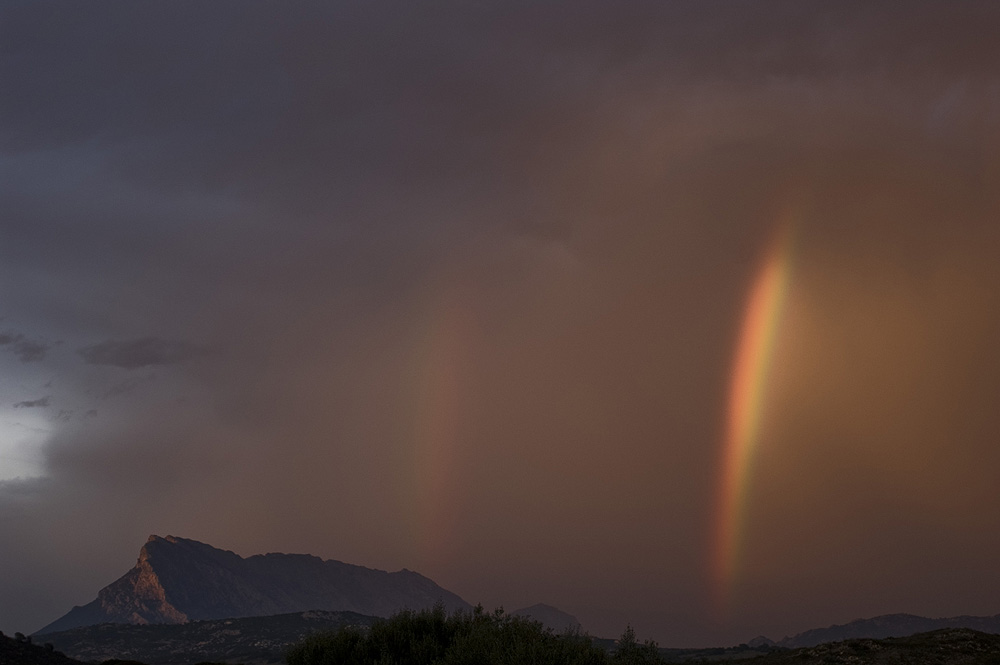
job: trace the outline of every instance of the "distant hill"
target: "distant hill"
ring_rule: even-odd
[[[863,638],[880,639],[891,637],[902,637],[947,628],[967,628],[986,633],[1000,633],[1000,615],[986,617],[966,616],[934,619],[906,614],[890,614],[867,619],[859,619],[846,624],[814,629],[780,640],[776,645],[787,648],[808,647],[824,643]]]
[[[191,665],[208,661],[264,665],[282,663],[286,650],[312,633],[349,626],[368,627],[379,618],[347,612],[311,611],[273,616],[209,620],[178,624],[138,625],[124,624],[106,624],[77,628],[45,635],[44,639],[66,654],[83,661],[100,662],[111,659],[135,660],[150,665]],[[0,657],[0,663],[9,663]]]
[[[776,650],[766,654],[747,659],[730,660],[729,664],[751,663],[755,665],[929,665],[983,665],[1000,663],[1000,635],[990,634],[964,628],[947,628],[905,637],[878,639],[854,639],[788,650]]]
[[[20,640],[5,636],[0,632],[0,662],[4,665],[84,665],[80,661],[74,660],[54,650],[53,644],[34,644],[25,640]]]
[[[136,624],[176,624],[199,620],[273,615],[313,610],[346,611],[367,615],[386,617],[401,609],[423,609],[440,602],[450,611],[472,609],[467,602],[418,573],[404,569],[393,573],[302,554],[264,554],[245,558],[197,541],[169,536],[162,538],[153,534],[141,549],[136,565],[122,577],[100,590],[96,599],[85,606],[77,607],[36,633],[45,634],[105,623]]]
[[[550,605],[542,604],[537,604],[511,612],[513,615],[525,617],[532,619],[539,622],[544,626],[558,633],[568,630],[579,630],[581,627],[580,623],[575,617],[556,608]]]

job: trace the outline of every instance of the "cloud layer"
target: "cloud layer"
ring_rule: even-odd
[[[38,478],[0,481],[0,628],[30,631],[81,603],[126,570],[149,532],[196,538],[240,552],[299,551],[387,569],[415,568],[474,603],[518,607],[544,601],[572,613],[594,634],[615,636],[627,625],[668,645],[735,643],[886,612],[996,614],[997,490],[999,351],[1000,84],[996,77],[996,3],[909,3],[904,10],[870,3],[623,2],[619,3],[296,3],[65,4],[7,3],[0,16],[0,269],[3,459],[40,456]],[[746,292],[778,219],[796,223],[792,284],[762,419],[764,435],[754,468],[740,576],[727,615],[713,605],[708,566],[728,377]]]
[[[77,351],[85,363],[93,365],[103,365],[131,369],[178,364],[207,353],[205,349],[191,342],[172,340],[165,340],[154,337],[145,337],[132,340],[110,340],[81,348]]]

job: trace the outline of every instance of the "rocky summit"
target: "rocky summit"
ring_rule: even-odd
[[[136,565],[122,577],[100,590],[96,599],[87,605],[75,607],[67,614],[37,632],[42,634],[105,623],[146,624],[174,624],[200,620],[272,615],[313,610],[344,611],[386,617],[404,608],[421,609],[441,602],[447,610],[471,609],[468,603],[420,574],[405,569],[392,573],[308,555],[272,553],[245,557],[190,539],[152,535],[141,549]]]

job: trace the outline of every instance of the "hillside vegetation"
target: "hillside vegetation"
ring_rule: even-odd
[[[1000,665],[1000,635],[990,634],[964,628],[948,628],[905,637],[878,639],[855,639],[821,644],[816,646],[789,650],[778,650],[756,658],[730,661],[729,665],[740,663],[750,663],[757,665]]]
[[[284,662],[284,656],[289,647],[300,642],[308,635],[321,631],[328,632],[349,625],[359,627],[371,625],[378,618],[349,612],[312,611],[273,616],[199,621],[182,624],[139,625],[123,624],[104,624],[48,634],[36,638],[53,643],[55,648],[78,660],[98,663],[111,659],[122,659],[138,661],[147,665],[194,665],[201,662],[243,663],[247,665],[275,665]],[[8,665],[1,659],[0,665]]]
[[[12,638],[0,633],[0,664],[5,665],[84,665],[79,661],[71,659],[54,650],[53,646],[47,643],[40,645],[32,643],[31,638],[27,638],[19,633]]]

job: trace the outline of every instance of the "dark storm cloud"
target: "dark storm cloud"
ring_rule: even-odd
[[[155,379],[155,375],[151,374],[143,377],[129,377],[129,378],[114,384],[103,393],[103,398],[106,399],[125,394],[133,391],[140,386]]]
[[[47,352],[54,345],[37,340],[29,339],[22,334],[8,333],[0,333],[0,346],[6,346],[16,355],[21,362],[38,362],[44,359]]]
[[[209,351],[205,347],[185,341],[159,339],[154,337],[146,337],[137,339],[117,341],[111,340],[78,349],[78,353],[87,364],[113,366],[128,369],[136,369],[153,366],[176,365],[204,355]],[[109,393],[118,393],[135,386],[125,387],[121,383],[109,390]]]
[[[50,406],[50,396],[43,396],[43,397],[31,400],[25,400],[17,402],[13,404],[13,408],[42,408]]]
[[[42,360],[52,345],[36,341],[27,340],[23,340],[15,343],[14,347],[15,353],[22,362],[37,362]]]
[[[415,567],[471,600],[514,607],[547,601],[579,616],[591,631],[613,636],[627,624],[672,645],[729,641],[846,620],[879,608],[875,590],[904,603],[909,577],[940,588],[950,579],[969,605],[929,613],[963,613],[998,586],[975,582],[946,541],[961,542],[977,563],[1000,553],[993,526],[997,376],[998,93],[995,3],[824,3],[784,2],[364,3],[4,3],[0,15],[0,296],[22,332],[0,335],[29,384],[41,368],[59,375],[52,401],[83,417],[57,421],[33,443],[45,452],[47,479],[0,486],[1,628],[28,631],[47,622],[125,571],[149,532],[173,532],[251,553],[291,549],[388,568]],[[760,247],[790,200],[801,213],[789,329],[776,393],[787,416],[765,446],[748,558],[747,600],[726,626],[711,623],[704,569],[731,346]],[[170,366],[142,388],[105,369]],[[60,338],[79,352],[65,356],[17,344]],[[900,561],[886,581],[871,572],[885,556]],[[936,533],[924,558],[918,530]],[[966,515],[967,526],[942,524],[948,513]],[[794,596],[807,580],[809,601]]]

